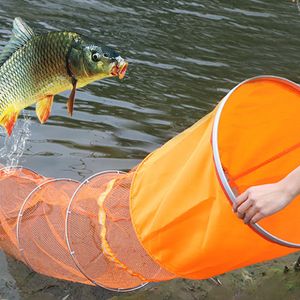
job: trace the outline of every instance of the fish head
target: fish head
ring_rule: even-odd
[[[82,84],[83,85],[93,81],[109,77],[119,77],[119,79],[123,79],[127,70],[128,64],[120,55],[120,54],[110,47],[106,46],[100,46],[94,44],[82,43],[80,49],[76,49],[70,52],[70,56],[71,68],[74,74]]]
[[[85,64],[86,70],[90,73],[94,75],[98,74],[102,74],[106,77],[117,76],[121,79],[123,79],[125,75],[127,69],[128,63],[120,56],[118,52],[117,52],[111,48],[106,46],[102,47],[98,46],[92,46],[90,47],[86,47],[85,52]]]

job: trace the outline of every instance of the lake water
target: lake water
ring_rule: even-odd
[[[19,16],[38,32],[68,30],[82,33],[116,49],[130,62],[126,78],[122,81],[113,78],[94,83],[77,91],[73,117],[67,116],[66,103],[69,91],[56,96],[51,116],[46,124],[40,125],[32,107],[25,111],[31,118],[31,134],[26,144],[24,153],[19,163],[47,176],[66,177],[81,180],[97,172],[108,169],[128,170],[137,164],[149,153],[211,111],[226,93],[238,83],[252,76],[268,74],[281,76],[299,82],[300,16],[295,3],[287,0],[273,1],[218,1],[214,0],[192,1],[155,1],[151,0],[121,1],[75,0],[71,1],[55,0],[2,0],[0,4],[0,47],[4,46],[10,35],[13,18]],[[15,297],[22,299],[22,283],[26,288],[26,295],[34,294],[35,287],[26,281],[26,276],[34,276],[41,281],[51,282],[39,275],[32,275],[19,264],[12,261],[7,265],[2,255],[1,260],[10,282],[15,280],[19,290],[1,287],[0,292],[13,293]],[[61,285],[60,289],[66,286],[71,295],[79,286],[75,284]]]

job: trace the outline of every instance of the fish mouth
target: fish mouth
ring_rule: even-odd
[[[120,80],[124,78],[128,67],[128,63],[124,60],[122,59],[120,60],[116,60],[119,62],[113,66],[111,71],[111,75],[115,77],[118,76]]]

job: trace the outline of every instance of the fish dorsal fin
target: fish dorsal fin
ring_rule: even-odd
[[[0,55],[0,66],[16,51],[20,48],[35,35],[34,34],[33,30],[19,17],[14,19],[13,26],[12,35],[9,41],[3,49]]]

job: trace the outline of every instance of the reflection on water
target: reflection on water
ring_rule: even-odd
[[[150,152],[192,124],[213,108],[226,92],[244,79],[257,75],[270,74],[286,77],[294,81],[300,80],[298,67],[300,43],[299,34],[300,24],[299,13],[293,1],[262,1],[258,0],[238,1],[205,0],[201,1],[165,1],[75,0],[71,1],[59,0],[0,0],[0,46],[4,45],[9,38],[13,17],[20,16],[39,32],[54,30],[73,30],[94,38],[103,43],[116,48],[129,62],[127,77],[123,81],[113,78],[94,83],[78,91],[72,118],[67,115],[66,103],[69,92],[56,96],[52,114],[48,122],[43,125],[39,124],[33,108],[26,110],[31,118],[31,135],[27,143],[20,163],[47,176],[69,177],[80,180],[94,173],[107,169],[130,169]]]

